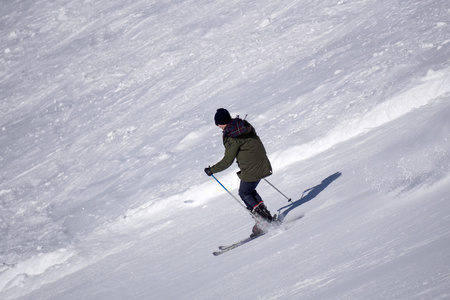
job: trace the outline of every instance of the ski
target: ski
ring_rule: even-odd
[[[245,244],[259,237],[265,235],[263,234],[253,237],[249,237],[233,244],[228,246],[219,246],[219,251],[212,252],[215,257],[216,256],[220,255],[229,251]],[[290,220],[284,221],[279,221],[279,222],[276,226],[278,227],[284,224],[284,225],[295,222],[296,221],[304,217],[304,215],[300,215]]]
[[[219,246],[219,249],[222,250],[227,250],[227,249],[236,247],[246,243],[262,235],[264,234],[262,234],[258,236],[249,237],[245,239],[231,245],[227,246]]]
[[[255,239],[264,235],[265,234],[262,234],[257,236],[251,237],[249,237],[233,244],[229,246],[219,246],[220,251],[217,251],[213,252],[213,255],[216,256],[220,255],[229,251],[245,244]]]

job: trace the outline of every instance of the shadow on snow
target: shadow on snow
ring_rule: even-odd
[[[326,188],[334,181],[342,175],[341,171],[336,173],[326,178],[318,185],[308,189],[304,191],[301,198],[297,200],[286,206],[282,207],[278,210],[278,218],[282,221],[287,216],[289,212],[301,205],[306,203],[313,199]],[[280,211],[285,210],[282,212]]]

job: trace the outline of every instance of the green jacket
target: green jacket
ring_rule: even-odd
[[[234,160],[236,159],[240,170],[237,174],[242,181],[247,182],[252,182],[257,181],[272,174],[272,169],[264,147],[255,130],[251,124],[246,121],[236,118],[231,121],[225,128],[223,135],[223,142],[225,149],[225,154],[221,161],[211,167],[212,173],[220,172],[230,167]]]

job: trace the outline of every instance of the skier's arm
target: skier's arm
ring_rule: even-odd
[[[234,161],[238,153],[239,149],[239,144],[236,140],[232,140],[227,143],[226,142],[225,154],[221,161],[211,167],[212,174],[213,173],[215,173],[220,172],[226,169],[231,166],[231,165]]]

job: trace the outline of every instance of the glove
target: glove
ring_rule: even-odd
[[[210,176],[214,173],[211,171],[211,167],[208,167],[204,169],[205,173],[209,176]]]

